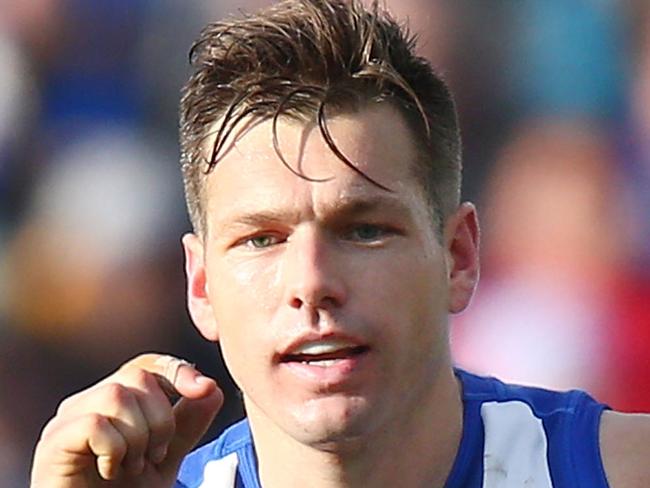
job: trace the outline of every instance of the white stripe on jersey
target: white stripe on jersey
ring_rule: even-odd
[[[237,453],[234,452],[220,459],[210,461],[204,466],[203,477],[203,481],[198,488],[234,488],[238,462]]]
[[[506,402],[486,402],[480,407],[485,431],[483,488],[553,488],[548,467],[546,435],[541,421],[526,403],[519,401],[510,401]]]

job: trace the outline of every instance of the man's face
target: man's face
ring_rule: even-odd
[[[188,235],[184,240],[188,263],[190,312],[205,337],[219,341],[229,370],[244,395],[247,412],[254,428],[281,432],[305,444],[320,446],[364,436],[406,416],[429,394],[437,374],[448,365],[447,316],[451,304],[448,268],[452,257],[437,238],[426,200],[411,168],[416,154],[406,125],[395,109],[379,105],[360,113],[334,117],[327,124],[338,147],[369,176],[394,191],[380,189],[344,165],[322,139],[317,127],[284,120],[278,123],[279,146],[287,162],[309,178],[325,180],[316,182],[293,175],[283,164],[271,145],[271,122],[256,124],[240,137],[210,175],[206,189],[207,233],[203,240]]]

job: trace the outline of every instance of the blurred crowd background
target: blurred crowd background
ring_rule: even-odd
[[[167,351],[190,359],[225,385],[228,402],[212,433],[241,415],[239,396],[227,378],[214,346],[202,342],[185,312],[180,234],[188,229],[178,165],[177,106],[179,89],[188,74],[187,51],[202,25],[239,9],[250,10],[271,2],[263,0],[0,0],[0,470],[5,488],[26,486],[32,448],[42,427],[61,399],[108,374],[121,362],[142,351]],[[471,309],[453,320],[453,345],[458,365],[513,381],[559,388],[584,387],[614,407],[628,411],[650,410],[650,45],[650,2],[643,0],[385,0],[394,13],[420,33],[420,52],[435,64],[456,92],[465,142],[465,197],[477,202],[483,223],[483,278]]]

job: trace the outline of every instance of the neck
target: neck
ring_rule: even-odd
[[[300,443],[258,416],[254,407],[248,411],[259,461],[260,478],[264,488],[289,487],[338,488],[363,486],[369,488],[401,486],[418,487],[443,486],[452,467],[460,442],[462,431],[462,404],[459,385],[450,367],[442,372],[425,396],[402,415],[361,438],[325,448],[315,447]]]

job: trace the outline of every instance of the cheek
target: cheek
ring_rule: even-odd
[[[377,328],[377,334],[382,336],[383,347],[390,349],[391,360],[401,364],[406,362],[417,361],[416,357],[436,352],[444,346],[447,328],[447,282],[445,270],[440,260],[426,259],[395,260],[389,265],[374,268],[365,275],[366,290],[364,310],[374,310],[381,326]]]
[[[272,303],[277,301],[276,268],[271,261],[257,258],[236,262],[224,261],[223,265],[213,270],[209,275],[210,287],[210,299],[216,319],[220,323],[242,322],[245,318],[267,313]]]
[[[442,313],[446,314],[445,305],[448,292],[448,286],[444,263],[438,257],[426,256],[419,258],[405,254],[383,262],[379,265],[369,265],[355,274],[357,282],[355,289],[367,289],[369,299],[388,313],[397,315],[405,313],[409,315],[408,311],[423,313],[427,314],[442,309]]]
[[[210,301],[219,332],[219,342],[226,362],[235,379],[239,383],[238,375],[251,369],[258,362],[256,358],[263,355],[265,345],[270,339],[269,323],[276,298],[276,294],[272,285],[274,275],[272,266],[261,266],[262,262],[248,262],[235,265],[221,266],[212,270],[209,275],[210,291]]]

